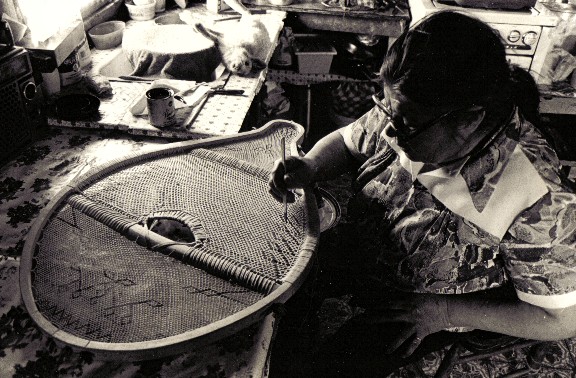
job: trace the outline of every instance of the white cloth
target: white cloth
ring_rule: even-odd
[[[480,213],[475,207],[467,184],[460,173],[461,168],[465,163],[464,159],[458,167],[442,168],[424,173],[420,173],[424,163],[411,161],[395,142],[395,138],[391,138],[383,133],[383,137],[398,154],[402,166],[412,174],[413,179],[416,179],[429,190],[431,194],[444,204],[447,208],[501,240],[516,217],[524,210],[535,203],[539,199],[548,192],[548,188],[539,174],[518,145],[516,147],[507,164],[485,208]]]

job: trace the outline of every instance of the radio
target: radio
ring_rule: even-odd
[[[35,134],[43,123],[42,98],[40,88],[36,85],[28,52],[23,48],[15,46],[6,46],[1,50],[0,61],[0,164],[5,163],[17,151],[33,140]]]

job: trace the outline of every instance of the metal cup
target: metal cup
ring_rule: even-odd
[[[174,100],[175,93],[172,89],[164,87],[157,87],[149,90],[146,93],[147,104],[149,123],[153,126],[160,128],[174,126],[176,122],[176,116]]]

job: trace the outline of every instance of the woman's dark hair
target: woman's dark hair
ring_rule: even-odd
[[[413,101],[424,105],[433,106],[451,105],[455,107],[464,107],[472,105],[480,105],[488,107],[495,104],[512,103],[517,105],[525,118],[534,123],[538,123],[539,119],[538,113],[539,97],[538,89],[532,76],[522,68],[509,65],[504,46],[498,33],[485,23],[475,18],[456,12],[445,11],[434,13],[404,32],[391,46],[384,60],[380,74],[383,81],[393,86]]]

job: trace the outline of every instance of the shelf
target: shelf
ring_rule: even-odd
[[[570,115],[576,115],[576,97],[542,97],[540,104],[540,113],[543,114]]]
[[[244,4],[249,8],[259,10],[279,10],[284,11],[294,16],[305,26],[312,29],[321,30],[347,32],[360,34],[377,35],[392,37],[398,37],[409,24],[410,20],[410,12],[407,4],[400,4],[399,8],[388,10],[380,10],[363,7],[357,7],[345,8],[337,6],[327,6],[318,1],[309,2],[309,1],[296,2],[290,5],[278,6],[270,5],[266,0],[253,0]]]
[[[267,80],[283,83],[286,83],[296,85],[308,85],[329,82],[358,82],[369,81],[367,80],[360,80],[341,75],[329,73],[325,74],[313,73],[299,73],[293,70],[268,69]]]

